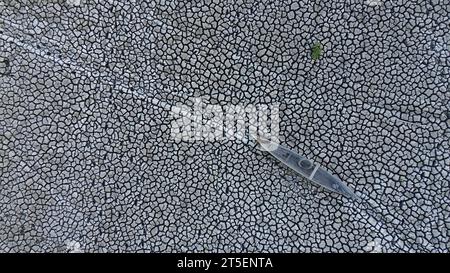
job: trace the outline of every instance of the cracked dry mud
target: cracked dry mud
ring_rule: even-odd
[[[185,1],[81,1],[79,6],[61,1],[2,0],[0,6],[0,249],[6,252],[84,251],[89,252],[145,251],[150,252],[200,251],[215,252],[263,251],[268,252],[355,252],[372,251],[395,252],[449,252],[449,203],[450,171],[449,40],[450,6],[448,1],[350,1],[200,1],[196,4]],[[158,102],[174,104],[200,95],[213,104],[280,104],[280,136],[284,145],[312,159],[337,175],[365,200],[357,202],[317,187],[289,171],[266,154],[238,141],[176,142],[170,138],[171,113]],[[323,53],[317,61],[311,60],[311,48],[317,41],[323,45]]]

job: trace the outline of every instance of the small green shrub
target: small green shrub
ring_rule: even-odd
[[[311,52],[311,56],[313,60],[318,60],[322,54],[323,50],[323,47],[321,43],[320,42],[316,42],[313,46]]]

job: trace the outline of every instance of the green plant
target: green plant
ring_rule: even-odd
[[[316,42],[313,46],[311,52],[311,56],[313,60],[318,60],[322,54],[323,50],[323,47],[321,43],[320,42]]]

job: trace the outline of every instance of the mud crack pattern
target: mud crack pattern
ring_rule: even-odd
[[[78,6],[76,1],[2,0],[0,6],[0,249],[7,252],[79,251],[94,252],[137,251],[141,252],[209,251],[321,252],[326,251],[449,252],[450,113],[449,76],[450,45],[449,41],[450,7],[447,1],[245,1],[118,1],[82,0]],[[174,104],[200,95],[213,104],[262,103],[279,103],[281,107],[281,131],[282,143],[321,164],[337,175],[364,198],[363,203],[350,200],[317,187],[291,173],[264,153],[237,141],[205,142],[174,142],[170,137],[171,113],[158,102]],[[311,60],[311,48],[317,41],[324,45],[323,55],[316,61]]]

